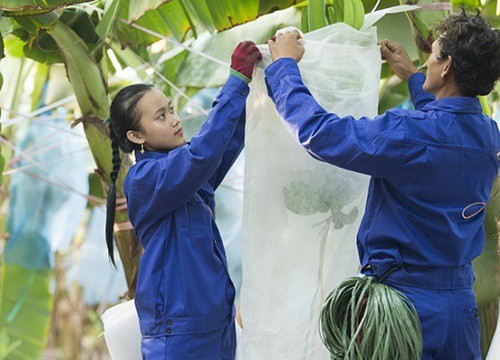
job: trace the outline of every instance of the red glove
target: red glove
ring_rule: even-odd
[[[236,71],[243,75],[251,81],[254,66],[256,62],[262,59],[262,55],[256,46],[254,42],[250,41],[246,41],[238,44],[233,53],[231,59],[231,68]]]

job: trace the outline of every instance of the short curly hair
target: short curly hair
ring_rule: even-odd
[[[463,96],[474,97],[480,95],[487,95],[493,90],[495,83],[500,77],[500,34],[499,30],[493,29],[487,21],[480,15],[472,15],[462,11],[460,14],[452,15],[439,25],[437,30],[441,32],[438,42],[441,47],[441,53],[437,60],[443,60],[450,56],[452,57],[456,83]]]

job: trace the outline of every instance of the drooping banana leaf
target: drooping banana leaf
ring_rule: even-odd
[[[246,0],[186,0],[188,7],[194,11],[196,17],[202,24],[205,28],[209,29],[213,27],[219,31],[230,29],[236,26],[253,20],[261,16],[278,10],[285,9],[300,2],[296,0],[262,0],[258,1]]]
[[[91,113],[104,118],[107,116],[109,104],[105,85],[102,78],[100,70],[93,55],[83,39],[71,27],[61,20],[55,11],[47,14],[22,17],[16,20],[22,25],[24,29],[33,34],[46,33],[52,37],[58,48],[61,57],[66,66],[69,79],[72,84],[80,106],[82,113],[87,114]]]
[[[4,10],[4,16],[21,16],[37,14],[48,12],[58,8],[66,7],[66,6],[80,3],[89,2],[89,0],[0,0],[0,10]]]
[[[173,35],[178,41],[183,41],[187,33],[192,27],[192,20],[187,10],[180,1],[157,1],[159,6],[151,10],[146,10],[150,8],[134,6],[137,0],[122,0],[119,5],[119,10],[115,11],[117,16],[113,32],[119,40],[123,46],[145,46],[159,40],[159,38],[141,30],[135,29],[130,26],[132,23],[150,30],[163,36]],[[105,17],[108,11],[114,11],[113,7],[106,9]]]
[[[189,31],[193,31],[193,36],[197,37],[198,28],[211,32],[215,30],[222,31],[253,20],[261,16],[281,9],[285,9],[296,4],[298,0],[263,0],[259,1],[247,0],[173,0],[169,1],[161,0],[150,1],[130,0],[120,0],[120,11],[116,12],[116,1],[107,1],[105,16],[108,12],[116,13],[116,27],[114,31],[122,45],[139,46],[148,45],[159,39],[155,36],[130,27],[132,23],[142,26],[164,36],[172,35],[179,41],[184,40]],[[107,16],[107,24],[112,16]],[[125,24],[120,19],[125,20]]]
[[[23,52],[25,56],[38,62],[47,64],[62,63],[63,59],[58,45],[53,38],[48,32],[39,30],[51,29],[50,22],[41,27],[31,24],[30,17],[15,17],[16,21],[22,27],[16,27],[11,34],[17,37],[23,42]],[[102,57],[102,43],[88,14],[80,9],[70,8],[64,10],[58,19],[70,27],[85,43],[91,51],[98,63]],[[57,18],[53,17],[54,21]]]
[[[432,11],[419,11],[407,12],[407,15],[412,27],[413,32],[419,55],[420,63],[424,64],[431,52],[432,43],[436,40],[438,35],[435,29],[440,23],[450,15],[450,11],[439,11],[436,10]],[[432,0],[400,0],[401,5],[424,5],[432,3],[444,2],[448,2],[450,1]]]
[[[486,18],[494,28],[500,28],[500,2],[497,0],[451,0],[452,4],[457,7],[464,7],[472,12],[480,11],[482,15],[486,17]]]
[[[164,77],[170,81],[175,84],[177,73],[178,73],[188,54],[188,51],[182,48],[178,47],[166,53],[160,58],[156,67],[156,70],[161,73]],[[163,80],[156,76],[154,76],[153,84],[155,84],[158,88],[163,90],[166,96],[172,96],[176,93],[175,89]]]
[[[300,26],[300,12],[294,7],[280,13],[279,16],[274,15],[264,16],[248,24],[246,24],[209,36],[209,34],[203,34],[193,43],[192,47],[209,55],[225,62],[229,63],[231,54],[238,42],[246,40],[251,40],[257,43],[265,43],[270,37],[274,35],[277,29],[287,26]],[[193,53],[189,53],[182,65],[175,79],[175,83],[179,86],[199,87],[216,86],[222,85],[225,81],[229,73],[229,69],[208,59]]]
[[[53,301],[53,297],[49,290],[53,270],[48,269],[40,270],[27,268],[14,264],[8,264],[4,262],[2,266],[1,298],[0,309],[0,328],[6,331],[11,341],[19,343],[17,347],[9,354],[8,359],[17,360],[36,359],[40,358],[45,348],[49,330]]]

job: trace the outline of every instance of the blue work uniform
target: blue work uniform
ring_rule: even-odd
[[[167,152],[136,152],[136,163],[127,173],[124,190],[127,201],[130,220],[144,249],[140,264],[135,300],[142,336],[142,351],[144,359],[234,359],[236,346],[234,319],[234,302],[235,290],[229,276],[225,252],[219,231],[214,220],[214,192],[240,153],[244,145],[245,105],[249,89],[245,82],[231,75],[214,101],[213,108],[198,134],[192,138],[191,142]]]
[[[371,176],[365,213],[357,236],[358,251],[363,273],[376,276],[387,284],[400,290],[412,300],[420,317],[424,341],[423,359],[480,359],[479,324],[473,287],[474,276],[471,261],[480,254],[485,244],[483,203],[487,203],[499,168],[500,136],[496,123],[483,114],[479,99],[470,97],[450,97],[437,100],[422,89],[426,77],[420,73],[413,74],[408,81],[414,111],[394,109],[372,119],[364,117],[357,120],[350,116],[342,117],[326,112],[315,100],[303,82],[296,61],[290,58],[283,58],[272,63],[265,71],[268,91],[284,121],[284,125],[309,154],[322,161],[350,170]]]

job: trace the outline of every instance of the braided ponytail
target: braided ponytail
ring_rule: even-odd
[[[116,134],[111,123],[109,123],[110,135],[111,138],[113,169],[110,175],[111,180],[108,193],[107,202],[106,233],[106,240],[108,252],[108,255],[112,263],[116,267],[114,256],[114,245],[113,247],[115,213],[116,199],[116,182],[121,163],[118,141]]]
[[[140,149],[140,145],[132,142],[127,138],[127,132],[131,130],[136,131],[140,130],[140,120],[141,114],[136,108],[138,102],[146,92],[153,88],[150,84],[133,84],[121,89],[111,103],[109,118],[105,123],[109,124],[110,136],[111,140],[113,169],[110,175],[111,180],[108,193],[107,202],[106,231],[106,241],[109,258],[112,264],[116,267],[114,256],[114,228],[116,205],[116,183],[121,164],[120,153],[120,148],[123,152],[128,153]]]

